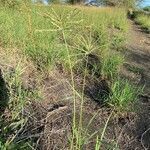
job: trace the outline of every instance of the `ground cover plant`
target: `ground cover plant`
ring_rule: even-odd
[[[118,149],[120,146],[119,139],[121,135],[117,138],[110,133],[115,131],[111,127],[115,120],[120,119],[120,114],[125,117],[128,112],[133,111],[133,107],[141,90],[137,88],[128,81],[119,78],[120,74],[120,70],[123,66],[125,59],[122,53],[123,48],[126,43],[129,24],[127,17],[126,9],[122,8],[111,8],[109,7],[103,8],[63,5],[65,6],[57,5],[46,6],[40,5],[33,5],[27,2],[22,2],[15,7],[4,6],[0,7],[0,51],[1,49],[0,57],[2,61],[0,63],[1,70],[0,79],[0,92],[3,94],[0,109],[2,112],[0,120],[1,127],[0,134],[0,149],[7,149],[68,149],[72,150],[89,149]],[[8,102],[4,104],[6,98]]]
[[[150,27],[149,23],[150,25],[149,21],[150,19],[149,18],[150,16],[149,11],[145,11],[143,8],[143,10],[137,9],[137,10],[133,12],[132,17],[134,19],[136,23],[140,25],[142,28],[143,29],[147,32],[149,33]]]
[[[139,23],[137,24],[141,25],[141,27],[147,31],[149,34],[150,30],[150,15],[144,14],[138,14],[135,19],[136,23]]]

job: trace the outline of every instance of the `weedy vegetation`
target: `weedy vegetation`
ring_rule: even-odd
[[[145,29],[149,34],[150,30],[150,15],[142,14],[138,14],[140,15],[137,15],[135,19],[136,23],[139,23],[137,24],[141,25],[142,28]]]
[[[45,85],[41,85],[44,77],[60,67],[66,75],[71,86],[71,90],[73,93],[73,109],[72,134],[68,140],[70,149],[81,150],[92,139],[94,139],[94,146],[95,150],[98,150],[105,145],[104,139],[108,124],[116,111],[124,113],[131,108],[126,109],[130,104],[134,104],[137,98],[137,89],[128,82],[118,78],[120,69],[124,62],[124,57],[121,52],[122,49],[125,44],[129,25],[128,23],[126,11],[124,8],[97,8],[93,7],[50,5],[52,6],[32,5],[26,1],[13,8],[13,4],[9,5],[10,6],[4,5],[0,7],[0,43],[1,49],[0,59],[5,60],[0,65],[4,72],[2,77],[6,84],[8,92],[9,101],[5,110],[5,115],[1,115],[0,146],[1,150],[10,149],[34,149],[37,145],[29,138],[19,139],[19,136],[26,125],[29,119],[24,113],[25,108],[32,102],[43,99],[44,95],[43,90]],[[83,114],[84,105],[86,96],[84,92],[88,76],[92,80],[100,80],[107,82],[110,89],[110,93],[106,93],[107,97],[104,102],[105,107],[109,107],[112,111],[109,115],[104,125],[99,130],[89,134],[88,131],[89,126],[91,125],[97,114],[96,114],[89,120],[89,124],[86,128],[82,125],[84,121]],[[24,89],[24,74],[32,69],[35,74],[34,79],[38,84],[33,88]],[[144,26],[149,28],[148,16],[140,16],[135,18]],[[78,91],[77,81],[77,75],[82,81],[82,85]],[[79,110],[79,120],[76,115]],[[80,103],[79,108],[77,111],[77,104]],[[6,118],[9,116],[8,120],[2,118]],[[16,48],[16,52],[12,50]],[[12,69],[10,66],[13,64]],[[115,145],[118,146],[116,141]]]
[[[134,11],[133,14],[133,18],[137,24],[139,24],[142,28],[143,29],[148,33],[150,32],[150,15],[149,11],[136,10],[138,11]]]

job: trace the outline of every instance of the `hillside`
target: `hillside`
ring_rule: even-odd
[[[116,149],[125,150],[134,149],[141,150],[150,148],[150,119],[149,115],[150,97],[150,69],[149,65],[150,61],[150,36],[141,26],[130,20],[128,18],[126,9],[109,7],[101,8],[80,6],[60,5],[45,6],[41,5],[32,5],[28,3],[23,3],[16,8],[0,7],[0,92],[0,150],[28,150],[32,149],[43,150],[49,150],[53,149],[60,150],[118,150]],[[149,23],[146,22],[146,27],[149,27]]]

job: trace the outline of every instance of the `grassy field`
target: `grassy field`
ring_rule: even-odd
[[[75,54],[71,54],[75,59],[74,55],[83,55],[86,53],[90,53],[93,51],[98,51],[113,48],[113,47],[117,48],[121,47],[125,40],[124,36],[127,30],[128,26],[126,15],[125,11],[121,11],[123,10],[107,8],[98,10],[94,8],[89,9],[80,7],[74,8],[64,6],[62,9],[61,6],[45,7],[39,6],[35,7],[23,6],[18,10],[9,10],[6,8],[2,8],[0,17],[1,23],[1,31],[3,39],[2,38],[3,45],[10,46],[21,47],[26,54],[38,65],[45,67],[53,66],[54,60],[59,61],[59,59],[66,60],[66,55],[64,52],[65,47],[61,40],[63,40],[60,34],[61,30],[64,29],[66,34],[65,37],[69,46],[72,46],[72,53],[75,52]],[[78,50],[78,47],[75,45],[79,45],[81,47],[88,47],[84,50]],[[91,36],[94,36],[98,39],[95,39]],[[68,43],[73,40],[75,42]],[[111,42],[107,42],[111,39]],[[120,13],[117,12],[120,11]]]
[[[135,19],[136,23],[137,23],[144,29],[149,33],[150,31],[150,15],[144,14],[140,14],[140,13],[136,15]]]
[[[68,81],[71,86],[70,90],[73,94],[72,107],[73,111],[72,116],[72,135],[69,140],[69,149],[81,150],[86,145],[91,138],[95,137],[94,149],[97,150],[106,145],[103,141],[108,123],[111,117],[131,111],[132,105],[136,100],[137,92],[140,92],[126,80],[120,79],[119,72],[124,62],[124,57],[121,52],[126,42],[129,25],[125,9],[121,8],[100,8],[76,6],[66,6],[54,5],[50,6],[34,5],[34,6],[27,3],[23,3],[16,8],[2,7],[0,9],[0,51],[1,49],[0,56],[1,61],[0,65],[3,72],[3,79],[1,91],[8,90],[2,98],[9,100],[6,105],[2,100],[1,110],[6,107],[0,121],[2,128],[0,131],[0,148],[3,150],[28,149],[33,149],[37,146],[30,136],[23,138],[19,138],[20,134],[22,133],[30,119],[31,118],[23,113],[26,107],[32,103],[41,102],[47,95],[43,92],[45,88],[44,80],[57,71],[63,71],[61,77],[65,75]],[[98,83],[104,81],[108,85],[104,87],[109,90],[96,94],[97,100],[99,104],[102,99],[106,108],[110,108],[111,112],[106,121],[103,127],[101,127],[101,132],[97,132],[87,135],[87,129],[83,127],[82,123],[84,119],[82,115],[84,108],[83,108],[86,97],[85,90],[87,80],[92,83],[94,82]],[[82,81],[82,85],[77,85],[78,79]],[[89,125],[94,119],[94,114],[89,121]],[[79,119],[76,119],[76,114],[79,110]],[[116,141],[114,141],[116,149],[118,146]]]

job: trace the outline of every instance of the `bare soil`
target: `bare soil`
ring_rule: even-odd
[[[124,69],[122,73],[129,79],[134,81],[140,85],[138,86],[145,86],[144,91],[146,92],[144,93],[150,95],[150,34],[145,33],[138,25],[134,24],[134,22],[131,22],[131,26],[128,34],[129,38],[127,42],[125,54],[126,58],[126,63],[124,67]]]
[[[143,149],[149,150],[150,148],[150,34],[147,33],[142,30],[139,25],[135,24],[134,22],[130,21],[131,25],[131,27],[129,31],[129,38],[126,46],[126,50],[124,53],[126,58],[126,62],[122,70],[122,74],[125,78],[129,79],[132,83],[139,87],[143,87],[143,94],[139,95],[139,98],[137,106],[137,115],[135,123],[133,128],[135,128],[135,136],[141,144]]]

